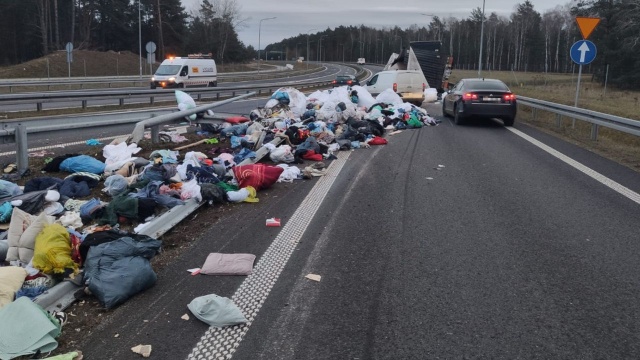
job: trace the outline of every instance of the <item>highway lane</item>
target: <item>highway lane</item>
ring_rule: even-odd
[[[219,87],[232,88],[236,88],[251,85],[256,85],[275,84],[283,86],[291,86],[295,87],[296,83],[306,81],[328,81],[334,79],[339,74],[356,74],[356,70],[351,67],[343,65],[330,63],[325,63],[322,71],[313,74],[299,75],[275,79],[255,80],[246,80],[227,83],[221,83]],[[80,108],[81,100],[64,102],[43,103],[42,108],[46,110],[70,108]],[[33,111],[37,108],[35,104],[17,104],[11,105],[7,104],[2,106],[2,112],[8,113],[22,111]],[[110,106],[119,105],[119,99],[97,99],[87,101],[87,107]],[[149,97],[142,96],[140,97],[130,97],[125,100],[125,104],[149,104]],[[172,92],[155,97],[155,102],[168,101],[173,101],[176,99]],[[123,91],[123,89],[112,89],[79,90],[74,92],[99,91],[107,95]],[[180,89],[188,93],[190,89],[199,89],[197,88]],[[149,89],[148,88],[132,88],[130,89]]]
[[[514,132],[491,120],[459,128],[445,118],[440,126],[406,131],[389,138],[389,145],[351,152],[318,209],[307,210],[320,200],[303,200],[306,195],[322,191],[318,180],[276,185],[259,204],[241,206],[223,214],[206,235],[173,264],[160,272],[158,285],[112,312],[110,319],[85,336],[83,350],[92,359],[135,359],[129,348],[140,343],[154,345],[154,358],[185,359],[195,346],[199,355],[210,357],[217,341],[238,344],[234,359],[409,359],[462,358],[637,358],[640,354],[638,339],[640,281],[636,273],[640,255],[637,231],[639,204],[575,169],[522,137],[528,134],[635,192],[640,192],[640,176],[635,172],[516,122]],[[260,261],[269,259],[268,246],[308,210],[313,218],[301,236],[294,231],[295,245],[276,282],[272,277],[267,286],[243,291],[261,306],[248,331],[222,331],[205,334],[205,342],[198,344],[207,327],[196,320],[179,320],[192,297],[212,293],[232,298],[242,284],[243,278],[188,276],[184,270],[200,265],[209,251],[256,253]],[[281,216],[285,228],[264,228],[264,218]],[[303,277],[310,273],[323,276],[319,283]],[[429,105],[430,113],[439,114],[439,105]]]

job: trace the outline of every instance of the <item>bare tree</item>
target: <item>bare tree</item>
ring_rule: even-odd
[[[54,8],[55,28],[55,49],[59,49],[60,45],[59,26],[59,17],[58,4],[58,0],[53,0],[54,2]]]
[[[163,59],[165,53],[163,33],[162,26],[162,21],[160,4],[160,0],[156,0],[155,5],[155,17],[157,29],[158,43],[158,54],[160,59]]]
[[[38,0],[36,3],[38,11],[39,19],[39,25],[42,41],[42,49],[43,55],[48,55],[48,25],[46,19],[46,14],[48,6],[48,0]]]

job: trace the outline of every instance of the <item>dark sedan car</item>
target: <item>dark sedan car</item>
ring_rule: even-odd
[[[517,110],[516,97],[502,81],[495,79],[489,79],[471,78],[460,80],[451,90],[447,92],[442,102],[444,116],[453,116],[457,125],[459,125],[473,118],[501,118],[505,126],[513,126]]]
[[[357,78],[353,75],[339,75],[341,76],[337,76],[336,80],[333,80],[332,83],[334,87],[346,85],[349,86],[360,85],[360,84]]]

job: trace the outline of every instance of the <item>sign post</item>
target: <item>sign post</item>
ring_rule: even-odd
[[[579,64],[579,69],[574,107],[578,107],[579,95],[582,70],[582,66],[590,63],[595,59],[597,52],[595,44],[587,39],[600,21],[600,18],[576,17],[576,21],[583,37],[583,40],[578,41],[571,46],[570,55],[572,60],[577,64]],[[575,118],[572,122],[572,127],[575,128]]]
[[[150,75],[153,75],[152,70],[153,70],[152,65],[155,61],[155,54],[156,48],[157,48],[155,43],[151,41],[150,41],[146,43],[145,48],[147,52],[147,63],[149,64],[150,68]]]
[[[72,51],[73,49],[73,44],[70,42],[68,42],[65,47],[66,49],[67,54],[68,72],[68,77],[70,77],[70,66],[73,61]]]

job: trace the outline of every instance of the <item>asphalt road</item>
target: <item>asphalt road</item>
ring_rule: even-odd
[[[82,349],[88,359],[139,359],[129,348],[138,344],[152,344],[154,359],[213,359],[211,345],[218,342],[237,359],[547,359],[556,358],[615,359],[640,357],[639,254],[639,204],[539,148],[518,134],[527,134],[636,193],[640,192],[640,175],[591,153],[517,123],[513,132],[492,121],[460,127],[445,118],[440,126],[406,131],[388,138],[388,145],[352,151],[336,177],[276,185],[273,189],[259,193],[260,203],[239,205],[220,213],[221,217],[187,252],[159,274],[156,286],[114,310],[111,319],[84,336],[87,345]],[[180,319],[193,297],[211,293],[228,297],[252,297],[256,314],[250,325],[204,336],[209,342],[198,344],[208,327],[192,317],[188,322]],[[246,252],[258,255],[257,261],[284,266],[264,287],[247,287],[237,293],[245,277],[190,276],[186,270],[201,265],[209,252]],[[293,247],[289,255],[270,259],[270,246],[306,216],[311,219],[304,232],[291,234]],[[265,218],[282,217],[283,228],[264,227]],[[322,191],[322,181],[331,181],[325,200],[315,195]],[[322,276],[320,283],[304,278],[311,273]],[[436,116],[440,106],[432,105],[427,108]],[[199,356],[191,350],[200,347]]]

